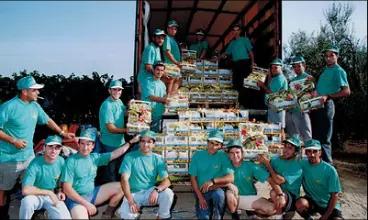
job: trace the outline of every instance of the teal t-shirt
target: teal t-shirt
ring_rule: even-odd
[[[310,164],[308,160],[306,159],[301,161],[301,165],[303,170],[303,187],[307,195],[312,198],[315,203],[319,206],[323,208],[327,208],[331,195],[331,193],[337,193],[341,192],[340,180],[337,172],[335,168],[331,165],[323,161],[318,164]],[[340,209],[340,205],[339,203],[335,205],[337,209]]]
[[[231,41],[229,45],[226,49],[225,53],[232,56],[232,60],[235,61],[249,59],[249,54],[252,50],[253,48],[249,38],[245,37],[238,37],[240,38]]]
[[[320,95],[328,95],[336,93],[340,91],[342,86],[343,87],[349,87],[348,81],[347,79],[347,75],[345,71],[340,65],[336,64],[330,67],[326,67],[320,76],[316,87],[317,93]]]
[[[277,156],[277,157],[271,159],[271,166],[272,166],[276,173],[284,177],[285,181],[286,182],[281,185],[282,190],[290,192],[298,198],[300,197],[300,189],[302,182],[302,173],[303,175],[301,164],[300,166],[300,161],[295,159],[287,160],[281,158]]]
[[[238,167],[233,167],[234,171],[234,184],[238,187],[239,193],[239,195],[257,195],[257,193],[256,189],[254,185],[255,183],[255,179],[261,182],[265,182],[269,178],[269,174],[266,169],[262,166],[250,161],[243,161],[241,165]]]
[[[146,190],[150,188],[155,185],[158,175],[162,179],[168,177],[167,167],[163,159],[160,155],[153,153],[146,155],[142,154],[140,150],[139,150],[128,153],[125,157],[120,167],[119,172],[121,174],[125,174],[129,176],[129,184],[132,193],[137,192],[142,190]]]
[[[64,167],[62,174],[61,181],[70,183],[75,191],[81,195],[86,195],[93,192],[95,186],[94,184],[97,173],[97,168],[100,166],[106,165],[109,163],[112,152],[100,154],[96,153],[92,153],[86,157],[82,156],[81,154],[77,153],[71,156],[66,160],[66,164]]]
[[[99,115],[99,120],[101,136],[101,142],[105,145],[117,148],[125,143],[124,134],[115,134],[108,131],[106,124],[110,123],[114,124],[118,128],[124,128],[124,118],[126,110],[125,106],[120,99],[115,100],[109,96],[102,104],[100,108]]]
[[[218,151],[214,154],[209,154],[207,150],[202,150],[196,152],[193,156],[191,161],[189,165],[189,175],[197,177],[198,184],[200,188],[205,182],[206,182],[214,178],[220,177],[234,172],[230,161],[226,153],[222,151]]]
[[[165,38],[163,45],[163,49],[164,53],[165,54],[165,51],[169,50],[175,59],[175,60],[180,62],[181,60],[181,55],[178,43],[176,41],[174,38],[168,35]],[[164,55],[164,62],[167,63],[172,64],[172,63],[168,57],[166,55]]]
[[[34,186],[40,189],[50,190],[54,190],[57,186],[58,181],[60,177],[65,161],[62,157],[58,156],[56,160],[51,164],[45,161],[44,156],[38,156],[34,158],[26,170],[24,177],[22,181],[22,186]]]
[[[152,80],[153,77],[152,73],[147,72],[145,66],[147,64],[153,65],[160,61],[162,61],[160,52],[160,48],[153,43],[151,43],[147,46],[146,46],[143,52],[142,59],[138,76],[138,81],[141,83],[148,80],[148,81]]]
[[[298,75],[289,81],[291,82],[304,79],[310,76],[308,73],[304,72],[302,73],[299,75]],[[297,107],[287,110],[294,113],[295,112],[300,112],[300,106],[298,105]]]
[[[200,41],[193,44],[188,48],[191,50],[193,50],[197,52],[197,58],[201,58],[200,57],[203,51],[208,49],[208,42],[204,40],[202,41]]]
[[[142,100],[144,101],[148,101],[151,103],[152,113],[152,118],[155,119],[160,119],[165,111],[165,106],[163,103],[155,102],[150,99],[149,100],[149,96],[153,96],[162,97],[166,96],[166,87],[164,83],[159,79],[157,80],[153,79],[153,81],[146,83],[143,84],[142,89]]]
[[[5,141],[0,140],[0,163],[10,162],[25,161],[34,155],[33,146],[33,139],[35,128],[37,124],[47,124],[49,120],[49,117],[44,111],[38,103],[34,101],[27,103],[23,101],[17,96],[4,103],[0,107],[0,129],[6,134],[16,139],[26,140],[26,147],[23,149],[18,149],[13,145]]]

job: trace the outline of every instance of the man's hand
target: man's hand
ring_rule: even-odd
[[[266,165],[270,163],[270,161],[267,156],[263,154],[259,154],[257,160],[257,161]]]
[[[139,135],[135,135],[129,142],[132,144],[138,143],[140,139],[140,135],[138,134]]]
[[[57,196],[60,201],[65,201],[66,197],[64,193],[63,192],[59,192],[58,191]]]
[[[282,196],[277,196],[275,203],[275,207],[277,214],[281,214],[282,213],[282,209],[286,204],[286,200],[284,195]]]
[[[200,190],[203,194],[204,193],[208,192],[210,187],[214,185],[212,181],[211,180],[206,182],[201,186]]]
[[[128,202],[129,204],[130,209],[132,213],[138,213],[140,210],[139,206],[136,204],[134,200],[130,202]]]
[[[199,205],[200,209],[207,209],[208,208],[207,203],[205,199],[202,194],[201,194],[198,199],[199,201]]]
[[[261,88],[265,88],[265,83],[261,81],[257,81],[257,86]]]
[[[88,202],[85,206],[85,208],[86,208],[89,215],[90,216],[92,216],[96,214],[97,213],[97,209],[96,206]]]
[[[227,185],[228,190],[229,190],[233,193],[236,198],[237,198],[239,193],[238,190],[238,188],[233,184],[231,183]]]
[[[154,205],[157,204],[158,197],[158,193],[154,188],[150,194],[149,199],[149,203],[150,205]]]
[[[74,139],[75,138],[75,134],[73,133],[62,133],[62,137],[64,137],[66,139]]]
[[[50,191],[49,191],[48,195],[50,198],[53,204],[53,206],[55,206],[56,207],[59,202],[60,201],[58,197],[54,192]]]
[[[12,143],[16,148],[21,149],[25,148],[27,143],[25,140],[15,139],[12,141]]]

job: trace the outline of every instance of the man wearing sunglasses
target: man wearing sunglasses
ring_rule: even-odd
[[[33,144],[33,138],[35,130],[37,124],[42,125],[46,125],[61,136],[68,139],[74,138],[74,134],[70,133],[65,133],[47,114],[37,102],[40,93],[39,89],[43,88],[44,84],[38,84],[32,76],[25,76],[17,81],[16,85],[19,92],[14,98],[4,103],[0,106],[0,191],[0,216],[5,219],[9,218],[8,212],[9,204],[9,197],[6,193],[13,188],[17,181],[34,157]]]
[[[195,206],[197,218],[200,219],[222,219],[225,209],[225,191],[221,188],[217,187],[217,185],[225,185],[234,182],[234,171],[232,168],[231,162],[225,152],[222,151],[223,145],[223,133],[218,130],[215,130],[209,133],[207,141],[208,141],[208,146],[206,150],[197,151],[193,156],[189,166],[189,171],[191,183],[196,198],[196,202]]]
[[[59,156],[62,146],[62,138],[54,134],[54,136],[50,136],[46,139],[44,149],[44,154],[33,159],[26,171],[25,175],[22,182],[22,193],[24,197],[21,201],[21,204],[19,214],[19,219],[31,219],[35,210],[46,209],[49,219],[71,219],[70,214],[64,202],[65,198],[65,194],[61,190],[61,186],[59,180],[64,164],[65,163],[63,158]]]
[[[334,167],[321,159],[322,154],[321,145],[318,140],[311,139],[305,143],[305,152],[308,160],[302,160],[301,164],[303,172],[303,180],[302,184],[306,195],[300,198],[296,201],[296,210],[304,219],[312,219],[310,216],[317,212],[322,215],[320,219],[342,219],[341,206],[338,202],[339,196],[341,189],[338,173]]]

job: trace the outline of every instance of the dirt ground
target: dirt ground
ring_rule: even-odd
[[[343,191],[341,199],[343,217],[346,219],[367,219],[367,179],[366,172],[356,171],[353,169],[345,162],[335,160],[335,164],[338,170],[341,180]],[[177,185],[173,190],[177,191],[178,199],[177,203],[173,212],[173,219],[195,219],[194,202],[194,198],[189,186]],[[18,193],[18,199],[16,195],[12,195],[10,214],[12,219],[18,219],[18,214],[20,202]],[[143,210],[143,213],[140,219],[155,219],[156,208],[148,208]],[[257,187],[262,196],[268,197],[269,187],[267,184],[263,184],[257,183]],[[99,214],[91,219],[101,219],[101,214]],[[231,219],[229,214],[225,214],[224,219]],[[102,213],[105,207],[99,207],[99,213]],[[300,219],[300,216],[296,214],[293,219]],[[244,212],[241,218],[245,218],[247,217]],[[115,219],[118,219],[117,215]],[[274,217],[270,219],[276,219]]]

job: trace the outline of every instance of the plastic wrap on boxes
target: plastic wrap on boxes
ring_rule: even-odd
[[[128,129],[129,133],[130,134],[134,134],[142,132],[140,131],[149,130],[150,128],[150,126],[145,123],[138,122],[134,123],[129,123],[129,121],[126,125]]]
[[[299,98],[303,93],[308,92],[312,92],[315,87],[313,81],[309,80],[308,78],[304,78],[304,79],[293,81],[289,83],[289,86],[292,91],[294,91]]]
[[[299,99],[299,104],[301,112],[302,111],[308,111],[314,109],[323,108],[324,106],[324,105],[321,101],[322,97],[321,96],[312,98],[309,98],[312,96],[309,94],[307,94],[303,96]]]
[[[157,147],[164,146],[165,144],[165,135],[161,134],[160,134],[156,136],[155,146]]]
[[[167,169],[170,174],[176,174],[183,175],[188,174],[188,163],[167,163]]]
[[[264,134],[281,134],[281,125],[277,124],[264,124]]]
[[[298,103],[297,97],[295,93],[289,90],[284,90],[286,91],[281,91],[269,94],[268,95],[268,104],[271,109],[275,111],[279,111],[296,107]]]
[[[244,87],[247,88],[258,90],[260,90],[260,88],[257,84],[258,81],[265,82],[267,75],[268,74],[258,73],[251,73],[249,76],[244,79],[243,84]]]
[[[247,119],[248,121],[249,117],[249,111],[247,110],[241,110],[239,111],[240,113],[240,117],[243,119]]]
[[[184,109],[189,108],[189,97],[184,95],[179,95],[181,94],[173,96],[172,97],[168,97],[168,104],[165,105],[167,111],[171,112],[173,111],[177,111],[179,109]]]
[[[218,69],[218,74],[221,75],[227,75],[231,76],[232,75],[232,71],[229,69]]]
[[[166,154],[166,161],[181,162],[189,162],[189,148],[187,147],[166,147],[165,156]]]
[[[142,101],[138,100],[131,100],[129,103],[128,116],[128,120],[127,125],[126,125],[130,134],[133,134],[141,132],[141,131],[150,129],[151,117],[151,107],[149,102]]]
[[[197,133],[194,135],[189,136],[189,146],[206,146],[207,144],[207,132],[203,132],[203,131],[199,133]]]
[[[188,84],[193,85],[202,85],[203,83],[203,78],[202,76],[192,75],[190,76],[189,76],[188,80]]]
[[[188,136],[181,136],[171,135],[167,135],[165,138],[165,143],[168,147],[168,145],[175,146],[187,146],[188,144]]]
[[[264,132],[264,128],[263,124],[259,124],[250,122],[245,122],[247,123],[239,123],[239,134],[243,144],[248,137],[257,136],[263,136]]]
[[[239,93],[235,90],[231,90],[227,89],[225,90],[223,90],[222,93],[222,99],[225,100],[238,100]]]
[[[163,131],[164,131],[169,134],[182,133],[188,133],[189,131],[189,122],[187,121],[182,121],[170,120],[167,119],[163,120]]]
[[[178,114],[179,120],[183,120],[196,121],[200,121],[202,117],[200,112],[198,111],[190,110],[186,110],[188,111],[178,111]]]

